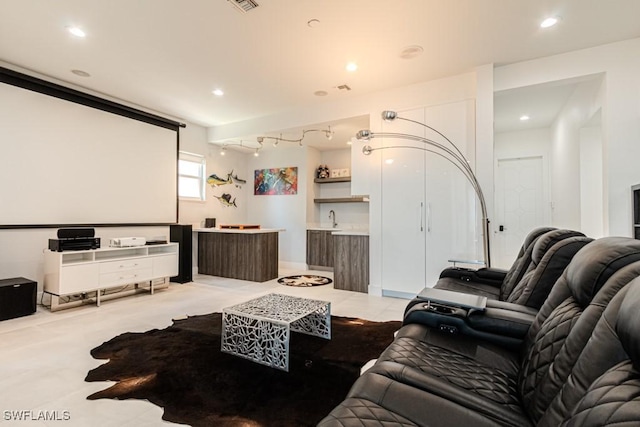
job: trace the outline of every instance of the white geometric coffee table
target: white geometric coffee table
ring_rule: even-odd
[[[251,360],[255,362],[285,371],[289,371],[289,353],[290,331],[295,331],[324,338],[331,339],[330,302],[308,299],[273,293],[223,309],[222,314],[222,328],[221,351]]]

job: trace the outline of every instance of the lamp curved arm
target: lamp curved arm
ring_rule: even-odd
[[[477,182],[474,175],[469,175],[468,171],[462,167],[452,159],[437,151],[427,148],[411,146],[401,146],[380,147],[374,148],[365,145],[362,150],[365,155],[369,155],[371,152],[376,151],[399,148],[406,149],[414,149],[429,152],[437,155],[445,159],[462,172],[472,186],[479,200],[483,219],[484,221],[487,217],[487,212],[485,200],[482,191]]]
[[[392,117],[394,119],[407,121],[412,123],[417,124],[431,130],[439,135],[449,143],[456,151],[461,157],[464,161],[468,163],[468,161],[464,155],[454,143],[445,135],[441,132],[434,128],[424,123],[415,120],[402,117],[398,115],[394,112],[383,112],[383,118],[386,117],[385,113],[389,114],[390,113],[394,113]]]
[[[438,131],[435,131],[441,135],[454,147],[455,151],[444,145],[433,140],[415,135],[398,133],[375,133],[368,130],[362,130],[357,133],[357,138],[361,140],[368,140],[383,137],[405,139],[424,143],[425,144],[434,147],[442,152],[423,147],[407,146],[393,146],[374,148],[367,146],[363,147],[363,153],[367,155],[374,151],[385,149],[398,148],[418,149],[419,150],[433,153],[446,159],[460,170],[471,184],[479,201],[482,215],[483,241],[483,248],[486,266],[491,267],[489,240],[489,222],[485,198],[481,188],[477,179],[467,160],[457,147],[447,138]]]
[[[454,165],[457,161],[458,166],[466,171],[465,176],[468,178],[477,194],[480,201],[483,217],[486,218],[486,205],[484,196],[481,188],[474,173],[465,157],[459,155],[451,149],[444,145],[430,139],[410,134],[384,132],[380,133],[367,131],[360,131],[357,135],[358,139],[363,139],[367,140],[377,138],[391,138],[406,139],[424,143],[425,144],[433,146],[445,152],[453,158],[456,162],[449,159]],[[420,147],[402,146],[405,148],[415,148],[420,149]]]

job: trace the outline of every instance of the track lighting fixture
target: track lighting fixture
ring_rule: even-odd
[[[236,142],[234,141],[226,141],[221,145],[220,155],[225,156],[227,147],[238,147],[249,150],[253,151],[254,156],[257,157],[259,156],[259,150],[262,149],[262,140],[258,140],[260,147],[255,147],[255,144],[248,145],[243,141]],[[249,145],[254,145],[253,147]]]
[[[282,141],[284,142],[297,143],[301,146],[304,139],[307,133],[314,132],[319,132],[324,133],[325,137],[330,141],[333,137],[334,132],[332,131],[330,126],[326,129],[311,129],[303,130],[301,138],[295,139],[283,138],[281,133],[280,137],[266,136],[257,136],[257,142],[262,143],[265,139],[269,139],[274,141],[273,143],[274,147],[278,145],[278,143]]]

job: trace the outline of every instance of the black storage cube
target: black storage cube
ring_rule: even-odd
[[[5,320],[28,315],[35,313],[36,309],[36,301],[37,283],[33,281],[20,277],[21,278],[12,278],[0,280],[0,320]]]

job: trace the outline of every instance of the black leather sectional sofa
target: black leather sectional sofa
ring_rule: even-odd
[[[403,326],[390,346],[380,355],[375,364],[356,381],[345,400],[320,422],[319,426],[582,426],[640,426],[640,267],[640,241],[628,238],[610,237],[588,242],[580,235],[572,235],[549,246],[577,239],[582,244],[559,275],[556,271],[552,286],[547,285],[539,268],[548,269],[556,261],[545,257],[548,253],[535,255],[538,261],[533,268],[526,267],[509,294],[525,279],[531,296],[539,285],[548,287],[549,293],[538,308],[506,301],[505,292],[497,292],[479,308],[431,300],[427,291],[408,305]]]

